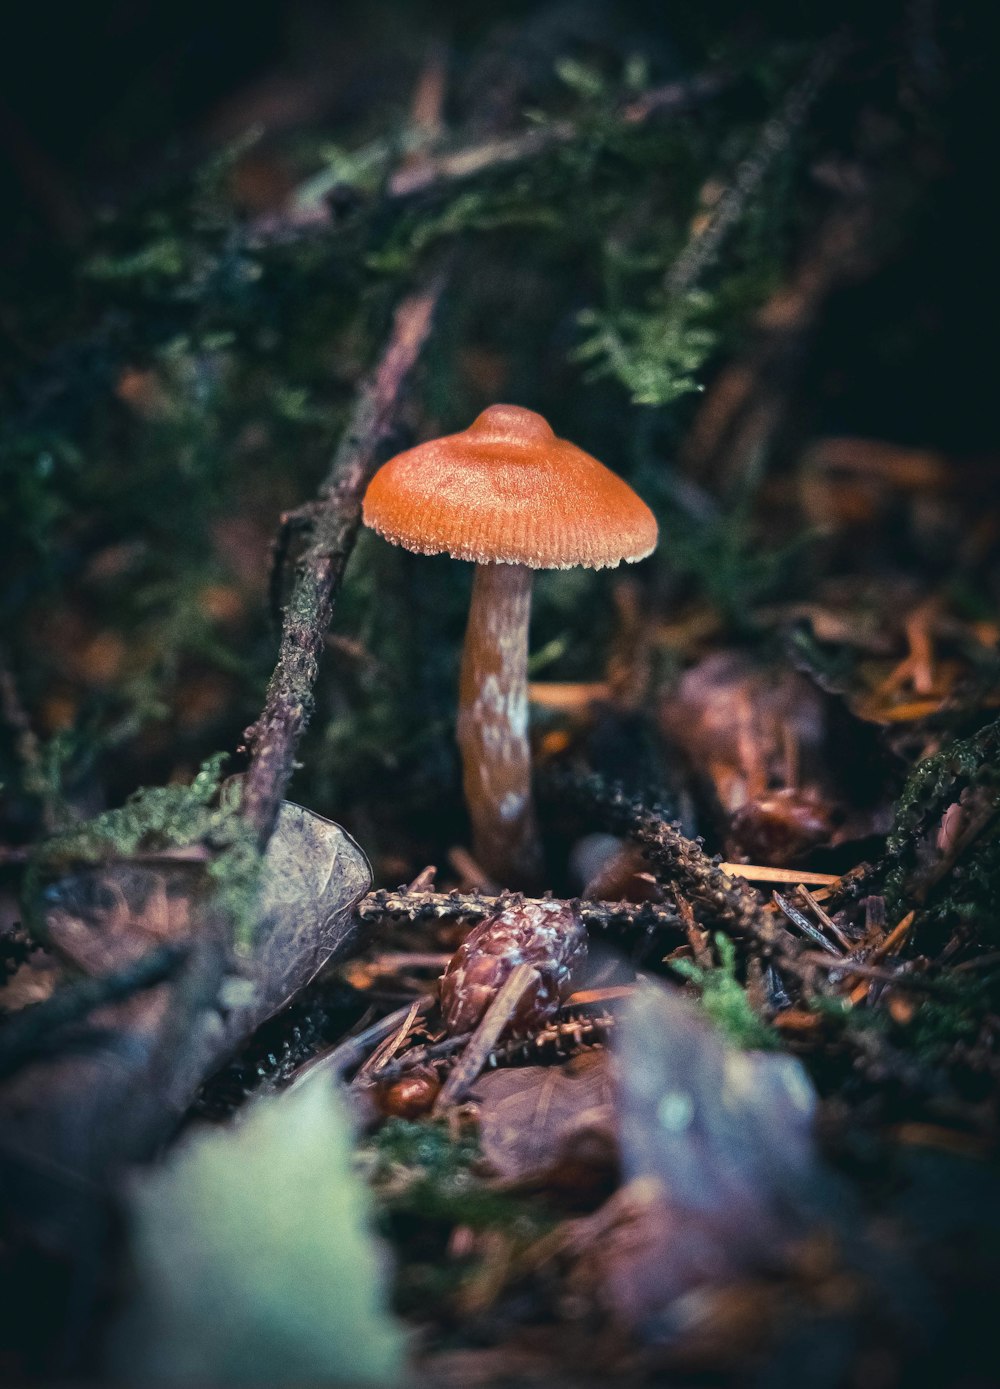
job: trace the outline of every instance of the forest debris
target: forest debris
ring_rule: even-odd
[[[587,931],[572,905],[553,899],[533,906],[511,896],[495,913],[476,925],[459,947],[440,981],[441,1011],[449,1034],[463,1033],[478,1025],[497,990],[522,962],[533,966],[536,976],[533,988],[524,993],[510,1024],[515,1031],[530,1031],[550,1020],[572,990],[574,976],[587,959]]]
[[[416,1017],[431,1011],[435,1004],[435,999],[428,995],[391,1013],[375,1022],[326,1051],[313,1056],[302,1068],[294,1084],[298,1083],[318,1069],[334,1077],[343,1077],[363,1063],[370,1052],[398,1030],[412,1014]]]
[[[4,1017],[0,1027],[0,1081],[15,1072],[30,1059],[56,1052],[65,1041],[62,1037],[63,1030],[81,1021],[96,1010],[112,1005],[163,982],[179,967],[187,952],[183,945],[168,944],[157,947],[136,961],[130,961],[117,971],[96,977],[90,977],[65,985],[43,1002],[22,1008]]]
[[[730,856],[745,855],[755,859],[768,859],[777,864],[792,862],[816,848],[833,842],[836,806],[815,788],[788,785],[753,796],[735,811],[730,820],[725,849]]]
[[[623,792],[620,786],[610,786],[598,776],[580,777],[565,773],[549,777],[551,787],[589,806],[615,831],[627,833],[642,847],[652,862],[658,878],[668,890],[675,884],[710,921],[752,936],[769,949],[778,944],[775,928],[765,915],[761,904],[749,883],[737,876],[724,873],[717,862],[706,854],[700,842],[687,838],[677,826]]]
[[[584,1193],[606,1187],[617,1169],[617,1151],[613,1128],[612,1087],[605,1051],[580,1056],[561,1066],[530,1066],[489,1072],[478,1079],[471,1095],[477,1106],[481,1149],[485,1162],[504,1183],[532,1184]]]
[[[355,909],[362,923],[375,924],[387,918],[406,919],[411,921],[452,920],[480,921],[500,909],[510,895],[493,896],[476,893],[450,893],[412,892],[407,889],[377,889],[363,897]],[[676,911],[672,905],[644,902],[600,902],[573,899],[574,906],[587,928],[612,932],[619,929],[639,929],[678,932],[680,928]],[[539,905],[545,898],[521,898],[527,905]],[[814,880],[806,874],[806,881]]]
[[[495,895],[501,891],[500,886],[482,867],[469,851],[462,846],[454,846],[448,852],[449,863],[459,878],[462,888],[467,891]]]
[[[740,876],[749,882],[772,883],[776,882],[799,886],[809,885],[825,887],[841,883],[841,875],[821,873],[795,868],[785,868],[733,862],[722,860],[718,866],[726,874]]]
[[[447,153],[427,158],[415,167],[398,169],[388,179],[388,192],[393,198],[407,197],[439,185],[466,179],[482,173],[542,156],[556,146],[572,142],[579,134],[576,124],[568,120],[550,120],[544,125],[517,134],[501,136]],[[685,81],[668,83],[650,90],[621,108],[620,119],[624,125],[641,125],[657,114],[684,110],[724,89],[730,80],[725,73],[706,72]]]
[[[370,882],[367,860],[340,827],[286,802],[265,855],[258,886],[256,929],[245,953],[232,957],[229,918],[207,902],[201,865],[164,862],[155,867],[121,863],[81,870],[46,887],[44,903],[48,935],[98,976],[134,967],[152,949],[181,947],[185,953],[170,978],[104,1007],[74,1027],[71,1047],[23,1066],[0,1087],[0,1171],[8,1198],[17,1208],[18,1236],[3,1253],[8,1259],[42,1239],[48,1258],[58,1253],[68,1261],[67,1296],[99,1297],[92,1270],[109,1232],[107,1201],[113,1179],[123,1164],[147,1158],[174,1129],[203,1080],[269,1016],[283,1007],[328,959],[347,950],[358,928],[351,910]],[[55,1364],[73,1349],[50,1336],[40,1356]]]
[[[519,963],[499,989],[483,1015],[458,1063],[451,1072],[435,1103],[434,1112],[439,1113],[449,1106],[461,1102],[487,1062],[490,1054],[518,1011],[523,999],[538,986],[538,973],[529,963]]]
[[[684,473],[730,491],[761,465],[785,419],[804,363],[809,357],[807,345],[828,299],[841,286],[864,278],[887,249],[873,234],[896,195],[893,180],[878,169],[864,168],[854,186],[841,189],[841,197],[815,231],[786,280],[754,316],[751,333],[743,350],[718,372],[680,451]],[[831,508],[826,494],[817,500],[807,493],[803,505],[811,520],[826,524]]]
[[[826,930],[830,932],[845,950],[852,949],[852,944],[844,934],[839,926],[827,912],[817,898],[804,883],[812,879],[804,879],[799,882],[797,889],[798,894],[804,902],[814,913]]]
[[[851,45],[847,29],[842,27],[819,44],[804,73],[786,94],[780,107],[762,128],[750,154],[741,162],[706,221],[698,226],[670,270],[665,287],[669,300],[680,302],[697,284],[705,268],[715,257],[724,238],[741,216],[777,157],[782,154],[814,105],[819,94],[836,71]]]
[[[363,1063],[354,1079],[358,1082],[363,1083],[376,1076],[379,1070],[399,1052],[421,1011],[421,1000],[417,999],[410,1007],[398,1028],[387,1036],[383,1040]]]
[[[772,670],[737,651],[715,651],[686,670],[674,691],[662,699],[657,714],[659,728],[680,750],[698,775],[709,780],[721,809],[727,817],[753,798],[762,796],[770,786],[790,785],[788,761],[789,736],[796,745],[796,778],[815,784],[826,770],[824,747],[828,730],[822,694],[795,670]],[[734,719],[734,705],[741,715]]]
[[[547,710],[578,715],[585,713],[594,702],[609,700],[610,686],[605,682],[552,682],[533,681],[528,683],[528,695],[530,703]]]
[[[911,929],[916,914],[914,910],[910,910],[884,939],[873,948],[869,957],[870,962],[874,962],[884,959],[890,954],[897,952]]]
[[[606,900],[620,898],[635,902],[662,900],[663,893],[653,876],[647,872],[641,850],[636,846],[613,836],[589,836],[575,845],[571,856],[574,868],[589,866],[591,874],[584,883],[584,896],[591,899]]]
[[[772,899],[775,904],[784,915],[794,926],[827,953],[840,959],[841,953],[833,943],[816,927],[809,920],[792,902],[776,891],[772,891]]]

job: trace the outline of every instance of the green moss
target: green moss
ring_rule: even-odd
[[[728,1037],[744,1049],[777,1049],[780,1045],[778,1034],[755,1011],[743,986],[736,977],[736,949],[730,938],[717,932],[713,940],[720,961],[717,967],[705,968],[689,960],[677,960],[670,965],[676,972],[699,988],[701,1005],[708,1017]]]
[[[376,1134],[361,1145],[358,1158],[371,1184],[382,1229],[392,1240],[401,1260],[397,1273],[397,1307],[413,1314],[433,1308],[436,1316],[441,1316],[443,1302],[457,1291],[476,1266],[445,1255],[452,1230],[461,1225],[477,1231],[499,1229],[519,1247],[525,1247],[554,1227],[558,1217],[539,1199],[522,1197],[491,1190],[475,1170],[479,1155],[476,1138],[468,1132],[455,1137],[445,1122],[428,1121],[420,1123],[391,1118]]]
[[[947,877],[932,894],[921,915],[924,922],[932,918],[945,923],[948,919],[979,924],[987,933],[995,936],[995,920],[1000,901],[1000,830],[995,812],[1000,796],[1000,719],[964,739],[953,741],[939,753],[919,763],[909,776],[895,806],[893,827],[887,839],[885,891],[889,905],[898,912],[907,909],[922,847],[938,826],[945,810],[964,796],[978,795],[989,799],[995,814]]]
[[[255,840],[233,806],[218,803],[222,767],[228,755],[219,753],[208,759],[190,784],[139,788],[121,808],[105,812],[43,842],[35,851],[26,874],[23,897],[26,924],[39,935],[45,935],[41,895],[43,884],[64,871],[129,857],[139,851],[153,852],[204,844],[216,851],[206,866],[217,904],[232,920],[237,941],[246,941],[253,916],[254,893],[260,862]]]

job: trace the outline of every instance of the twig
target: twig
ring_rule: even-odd
[[[849,950],[853,949],[853,944],[845,935],[840,928],[805,884],[801,880],[798,886],[798,892],[805,903],[814,913],[820,922],[836,939],[844,949]]]
[[[724,873],[741,877],[750,882],[778,882],[796,885],[810,884],[816,886],[832,886],[840,883],[841,879],[838,875],[801,870],[755,865],[746,865],[733,862],[723,861],[718,864]]]
[[[874,961],[880,960],[897,951],[902,944],[910,930],[916,915],[915,911],[911,909],[900,921],[886,937],[870,953],[869,960]]]
[[[437,156],[428,156],[415,166],[404,165],[389,176],[385,191],[393,198],[404,198],[440,186],[535,159],[578,138],[581,130],[572,120],[558,120],[541,127],[475,144]],[[686,81],[672,82],[652,90],[621,108],[618,118],[623,126],[639,126],[657,114],[686,110],[725,89],[732,79],[724,72],[706,72]]]
[[[753,150],[739,166],[708,220],[690,240],[675,262],[667,278],[666,289],[671,300],[681,298],[695,286],[706,266],[715,256],[726,234],[741,216],[777,157],[786,150],[796,130],[800,127],[818,95],[833,74],[848,50],[849,42],[846,30],[839,30],[819,47],[802,78],[788,92],[779,110],[764,125]]]
[[[511,899],[511,895],[490,896],[481,894],[415,892],[405,889],[390,890],[379,889],[362,898],[355,910],[361,921],[367,924],[378,924],[386,918],[406,919],[414,922],[433,920],[463,920],[477,922],[503,909]],[[611,931],[621,928],[671,931],[683,934],[683,929],[676,911],[672,906],[653,903],[582,901],[574,900],[573,905],[588,929]],[[541,899],[516,897],[528,907],[539,904]]]
[[[818,952],[806,951],[799,957],[801,961],[811,963],[824,970],[838,974],[849,980],[854,976],[879,982],[932,992],[940,990],[940,980],[905,972],[907,968],[906,962],[901,962],[897,969],[855,961],[841,959],[835,960],[829,956]]]
[[[677,825],[662,818],[658,810],[626,795],[619,785],[610,785],[597,775],[581,776],[562,772],[548,775],[548,788],[587,804],[613,831],[625,833],[643,848],[659,879],[668,890],[679,889],[709,921],[731,931],[755,938],[768,953],[792,945],[792,938],[767,917],[753,888],[742,878],[724,873],[718,861],[708,856],[700,842],[686,837]]]
[[[321,491],[311,542],[299,562],[296,579],[284,615],[279,657],[269,685],[264,711],[244,736],[252,757],[243,784],[242,812],[264,845],[269,837],[294,764],[296,746],[309,721],[313,706],[313,689],[336,594],[357,533],[363,492],[379,460],[379,451],[390,430],[404,390],[429,333],[434,311],[444,289],[445,275],[439,271],[427,285],[404,300],[397,309],[389,340],[374,374],[361,390],[349,425]]]
[[[351,1037],[328,1051],[319,1053],[306,1062],[296,1077],[295,1084],[320,1070],[338,1078],[362,1064],[369,1054],[376,1046],[399,1030],[411,1015],[421,1016],[430,1010],[437,1000],[427,995],[413,1004],[408,1004],[374,1023],[355,1036]]]
[[[396,1079],[415,1069],[430,1063],[443,1061],[460,1051],[470,1042],[473,1033],[472,1032],[444,1038],[439,1041],[410,1049],[402,1056],[386,1064],[379,1072],[379,1080],[388,1082]]]
[[[434,1113],[439,1114],[450,1105],[460,1102],[481,1072],[524,996],[538,981],[538,973],[531,964],[521,963],[515,968],[499,990],[480,1021],[467,1047],[439,1093],[434,1106]]]
[[[411,1004],[406,1016],[394,1033],[390,1033],[362,1064],[355,1078],[359,1081],[371,1077],[376,1073],[398,1053],[421,1011],[421,1000],[417,999]]]
[[[772,891],[772,900],[783,914],[794,926],[823,950],[839,959],[843,959],[841,953],[833,943],[829,941],[817,927],[813,925],[803,913],[777,891]]]
[[[96,1009],[117,1002],[156,985],[169,978],[189,953],[186,946],[172,944],[158,947],[142,957],[107,975],[84,979],[64,987],[44,1002],[28,1007],[9,1017],[0,1024],[0,1079],[9,1076],[34,1057],[47,1051],[59,1040],[57,1034],[66,1027],[81,1020]]]

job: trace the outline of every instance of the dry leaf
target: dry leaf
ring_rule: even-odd
[[[478,1079],[473,1094],[479,1105],[480,1138],[484,1159],[498,1176],[508,1182],[545,1184],[584,1194],[607,1186],[617,1167],[617,1152],[613,1132],[612,1089],[605,1052],[588,1053],[562,1066],[503,1069],[487,1073]]]

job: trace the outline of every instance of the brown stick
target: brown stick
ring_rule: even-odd
[[[707,221],[690,240],[670,270],[666,284],[667,294],[673,298],[680,298],[694,287],[706,266],[715,256],[727,233],[740,218],[776,159],[788,146],[795,131],[800,127],[818,95],[835,71],[850,46],[846,31],[841,29],[821,44],[803,76],[788,92],[780,108],[763,127],[753,150],[741,164]]]
[[[579,126],[571,120],[557,120],[544,126],[474,144],[438,156],[428,156],[415,165],[403,165],[390,176],[386,190],[391,198],[405,198],[432,188],[537,158],[560,146],[569,144],[581,134]],[[726,73],[705,72],[685,81],[673,82],[652,90],[624,106],[618,114],[623,127],[642,125],[657,113],[683,111],[722,91],[732,80]]]
[[[457,1103],[463,1098],[482,1070],[525,993],[535,984],[538,978],[537,971],[530,964],[522,963],[515,968],[496,995],[473,1034],[469,1044],[441,1090],[434,1105],[434,1114],[439,1114],[450,1105]]]
[[[375,373],[363,389],[321,492],[311,542],[300,560],[296,579],[284,615],[279,657],[269,685],[264,711],[244,736],[252,757],[243,784],[242,813],[256,831],[260,845],[266,844],[294,765],[295,750],[313,710],[313,687],[337,591],[355,540],[364,490],[379,460],[379,451],[391,427],[404,390],[429,333],[434,310],[443,292],[445,277],[439,272],[427,285],[404,300],[397,309],[391,334]]]
[[[460,919],[475,923],[501,910],[510,899],[507,895],[498,897],[479,894],[416,892],[405,889],[394,891],[379,889],[366,895],[356,907],[357,916],[365,923],[376,924],[387,918],[404,918],[412,921]],[[683,938],[683,928],[673,905],[653,903],[574,901],[573,905],[588,929],[609,930],[635,928],[670,930]],[[545,899],[518,898],[529,907]]]

